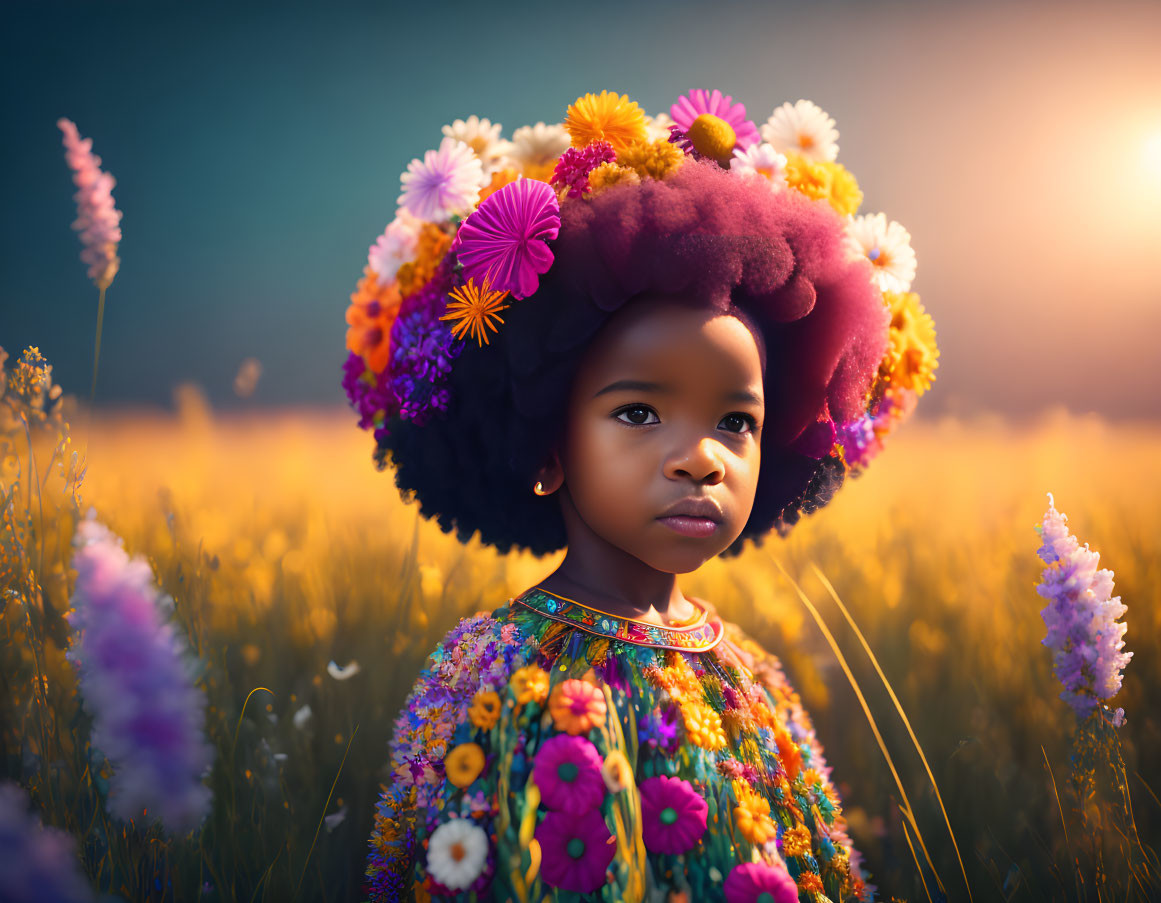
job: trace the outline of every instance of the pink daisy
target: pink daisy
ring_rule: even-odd
[[[602,887],[606,881],[606,871],[615,854],[616,846],[600,811],[595,809],[580,816],[559,812],[549,812],[535,831],[535,838],[542,848],[541,878],[550,886],[579,893],[591,893]]]
[[[641,797],[643,837],[646,848],[652,852],[678,855],[687,852],[696,845],[704,833],[707,825],[708,804],[690,783],[681,779],[660,775],[643,781],[639,787]]]
[[[759,131],[755,123],[747,119],[745,105],[741,103],[733,103],[730,95],[723,96],[717,88],[710,92],[700,89],[695,89],[672,105],[670,113],[674,121],[683,131],[687,131],[696,118],[703,114],[711,114],[725,121],[733,128],[736,138],[735,148],[745,149],[760,141]]]
[[[602,760],[594,745],[583,737],[562,734],[551,738],[541,745],[534,759],[533,777],[541,792],[543,805],[548,809],[578,815],[598,807],[604,797],[606,788],[601,772]]]

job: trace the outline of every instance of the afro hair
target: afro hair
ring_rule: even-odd
[[[380,434],[375,463],[382,469],[394,465],[397,485],[407,502],[418,499],[421,513],[466,542],[479,530],[480,540],[506,554],[514,546],[541,555],[564,548],[567,538],[557,498],[531,492],[535,472],[548,461],[563,432],[570,387],[588,343],[610,316],[633,298],[648,293],[679,295],[725,313],[741,309],[745,323],[764,338],[766,411],[756,501],[741,535],[722,555],[737,555],[749,539],[758,544],[772,528],[784,537],[801,517],[826,505],[844,481],[845,466],[826,441],[832,424],[861,416],[888,338],[889,315],[872,278],[869,261],[844,247],[844,220],[827,204],[791,190],[771,191],[766,181],[740,178],[711,163],[689,158],[667,179],[615,185],[590,198],[567,199],[561,205],[561,230],[550,246],[555,260],[534,294],[510,305],[489,345],[466,344],[447,377],[448,409],[421,426],[395,415]]]

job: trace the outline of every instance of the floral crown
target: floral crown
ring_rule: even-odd
[[[377,442],[385,437],[393,415],[420,425],[448,410],[447,375],[468,340],[483,346],[504,324],[499,312],[537,292],[540,277],[553,265],[553,241],[560,232],[562,202],[589,199],[616,184],[668,179],[691,158],[711,162],[762,191],[798,191],[842,216],[848,250],[871,261],[870,273],[891,316],[887,349],[867,392],[863,412],[854,420],[828,424],[811,457],[835,456],[856,476],[881,449],[884,437],[914,409],[917,398],[931,386],[938,360],[934,323],[910,288],[917,265],[907,229],[881,214],[857,214],[863,195],[853,175],[838,162],[835,120],[807,99],[781,105],[760,127],[746,117],[746,107],[718,91],[698,90],[679,98],[666,113],[651,117],[625,95],[605,91],[577,98],[561,124],[524,126],[503,140],[500,125],[474,116],[444,126],[442,143],[407,165],[395,217],[374,244],[346,315],[348,358],[344,365],[344,387],[364,429],[373,429]]]

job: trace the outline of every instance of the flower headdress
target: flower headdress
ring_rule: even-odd
[[[444,126],[440,146],[411,161],[402,177],[397,214],[373,246],[346,315],[348,356],[343,383],[363,429],[373,429],[377,442],[387,434],[393,416],[421,425],[448,410],[447,376],[467,341],[483,347],[504,325],[500,312],[536,294],[540,277],[554,265],[553,243],[560,233],[562,204],[584,203],[617,184],[668,179],[692,159],[711,162],[758,192],[797,191],[841,217],[848,253],[869,260],[867,271],[891,316],[886,352],[867,390],[859,417],[827,422],[812,434],[810,457],[836,456],[856,476],[881,449],[885,436],[910,413],[933,381],[939,355],[933,321],[911,289],[917,263],[906,228],[880,214],[858,214],[863,195],[854,176],[838,162],[835,121],[809,100],[782,104],[760,127],[746,117],[746,107],[718,91],[693,90],[672,105],[668,114],[651,117],[626,96],[606,91],[577,98],[560,124],[525,126],[503,141],[500,125],[475,116]]]

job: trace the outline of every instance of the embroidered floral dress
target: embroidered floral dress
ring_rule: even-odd
[[[533,587],[492,614],[463,619],[434,651],[397,720],[391,748],[393,779],[378,802],[367,872],[371,900],[666,901],[765,903],[873,900],[842,819],[840,803],[814,729],[776,659],[702,605],[688,625],[664,627],[613,617]]]

